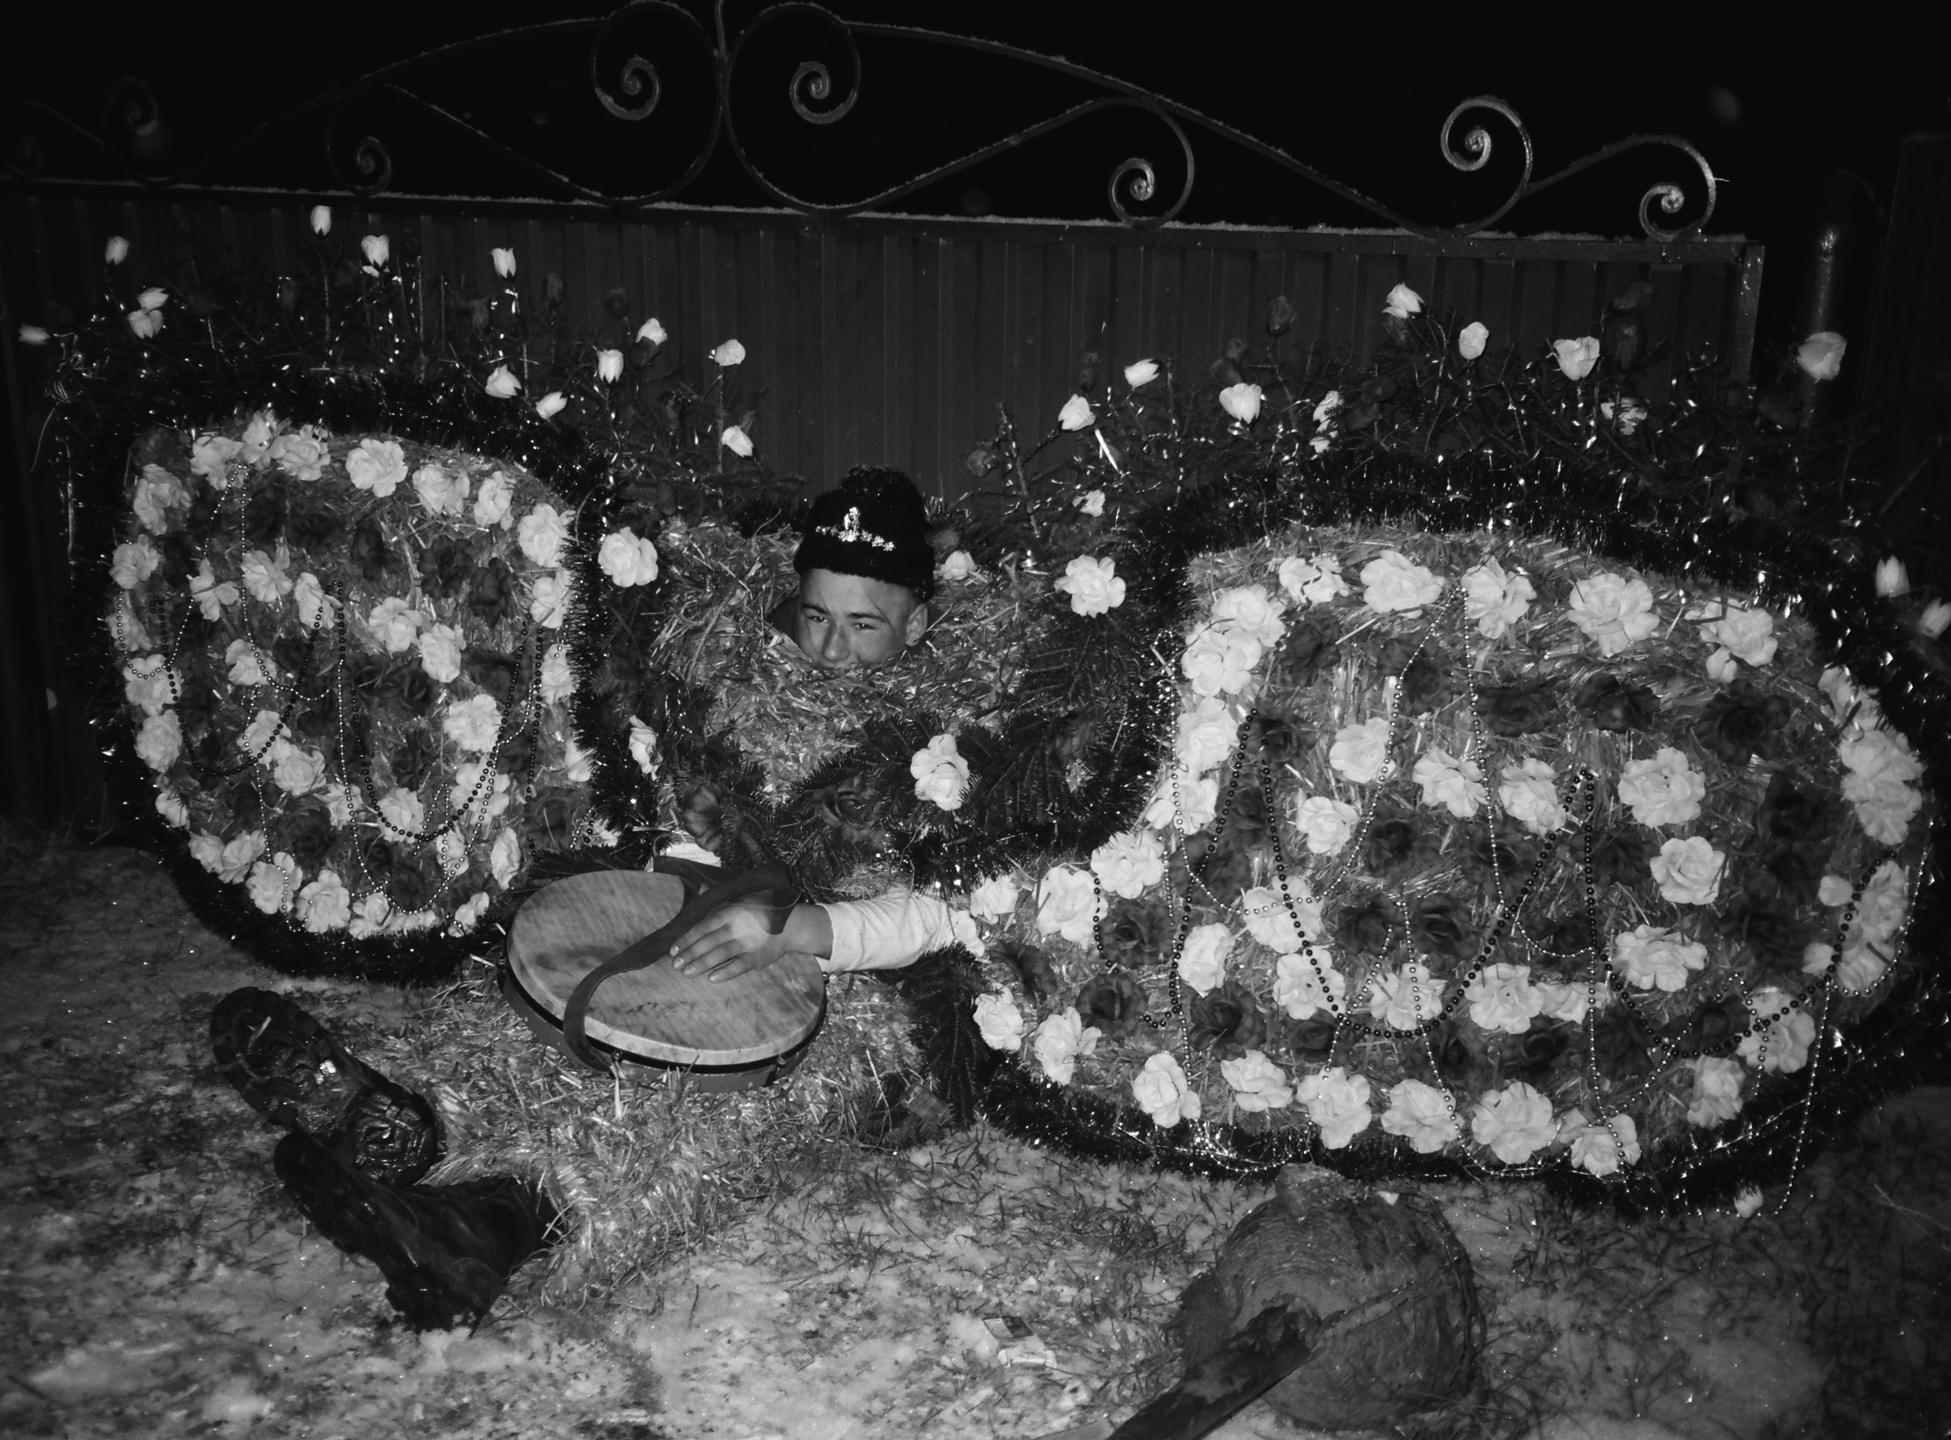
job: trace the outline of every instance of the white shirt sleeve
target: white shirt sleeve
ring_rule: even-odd
[[[958,917],[942,900],[899,888],[872,899],[824,904],[833,933],[832,956],[821,960],[822,968],[829,973],[904,967],[930,951],[973,940],[973,923],[965,916]]]

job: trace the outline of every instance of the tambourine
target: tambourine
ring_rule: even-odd
[[[771,905],[791,904],[792,890],[783,870],[767,869],[732,877],[687,899],[687,883],[674,874],[615,869],[570,876],[543,887],[519,909],[511,926],[502,976],[503,993],[539,1037],[595,1069],[609,1071],[616,1062],[684,1071],[698,1088],[719,1091],[752,1089],[782,1078],[798,1067],[825,1017],[825,977],[815,956],[791,951],[771,965],[720,983],[674,970],[669,952],[679,936],[727,902],[763,892]]]

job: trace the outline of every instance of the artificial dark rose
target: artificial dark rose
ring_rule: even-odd
[[[273,839],[273,849],[288,852],[301,868],[308,872],[316,871],[333,842],[334,832],[329,812],[323,805],[305,804],[294,809],[281,819]]]
[[[1085,711],[1074,711],[1053,723],[1049,731],[1048,744],[1050,751],[1058,765],[1065,768],[1081,761],[1090,748],[1096,729],[1095,723]]]
[[[393,905],[402,911],[412,913],[428,908],[441,884],[437,861],[431,851],[409,851],[404,845],[395,849],[394,862],[390,872],[388,888]]]
[[[1337,1034],[1336,1021],[1317,1014],[1305,1020],[1287,1020],[1279,1029],[1281,1044],[1298,1056],[1312,1058],[1324,1057],[1332,1050]]]
[[[1834,823],[1834,807],[1828,799],[1813,791],[1797,788],[1786,772],[1777,771],[1773,776],[1757,812],[1756,829],[1763,841],[1793,845],[1803,843],[1828,831]]]
[[[1171,919],[1158,907],[1141,903],[1123,902],[1115,906],[1103,924],[1103,941],[1107,959],[1129,966],[1141,966],[1156,960],[1170,943]]]
[[[1258,746],[1260,756],[1276,770],[1295,761],[1312,746],[1314,737],[1311,731],[1294,717],[1277,712],[1256,712],[1250,719],[1249,739]]]
[[[1594,884],[1603,886],[1615,883],[1633,885],[1647,878],[1649,861],[1653,852],[1649,839],[1635,829],[1618,829],[1600,834],[1591,845],[1591,878]]]
[[[1411,932],[1419,948],[1429,955],[1442,957],[1453,961],[1462,958],[1463,952],[1474,944],[1475,935],[1467,910],[1461,901],[1454,896],[1438,894],[1425,897],[1417,903],[1410,917]]]
[[[505,562],[498,557],[493,557],[484,565],[472,570],[467,602],[472,613],[486,625],[493,626],[507,619],[515,613],[516,593],[513,574]]]
[[[1146,1000],[1141,986],[1128,974],[1106,971],[1086,982],[1079,992],[1075,1006],[1085,1026],[1098,1028],[1106,1038],[1116,1038],[1137,1029],[1143,1022]]]
[[[527,804],[525,821],[531,842],[544,847],[564,848],[569,844],[571,832],[578,808],[575,793],[565,788],[551,787],[540,790]]]
[[[1045,1003],[1056,996],[1061,987],[1061,979],[1047,954],[1037,947],[1021,941],[1011,939],[1000,942],[990,953],[1013,969],[1030,995],[1040,1003]]]
[[[466,583],[474,562],[468,547],[456,541],[446,540],[434,544],[420,554],[418,567],[425,591],[447,599],[457,595]]]
[[[1253,858],[1251,852],[1217,844],[1210,834],[1202,834],[1189,838],[1184,852],[1175,850],[1167,857],[1168,874],[1174,888],[1178,893],[1185,893],[1194,872],[1198,877],[1198,886],[1229,902],[1253,883]]]
[[[1339,662],[1338,630],[1331,620],[1309,619],[1295,624],[1284,637],[1280,653],[1280,662],[1283,668],[1294,674],[1302,685],[1310,683],[1322,673],[1333,669]]]
[[[1528,927],[1530,938],[1539,949],[1533,950],[1533,958],[1561,969],[1569,969],[1589,960],[1592,941],[1588,917],[1580,913],[1550,916]]]
[[[462,669],[468,679],[493,698],[501,709],[508,710],[520,684],[520,665],[514,657],[482,647],[470,646],[463,653]]]
[[[1760,858],[1761,868],[1745,877],[1744,886],[1756,899],[1777,899],[1806,903],[1817,898],[1821,878],[1826,868],[1824,859],[1830,847],[1827,832],[1817,832],[1808,844],[1775,844],[1765,847]]]
[[[276,541],[285,528],[287,508],[287,493],[282,485],[270,484],[255,492],[244,505],[241,522],[245,539],[253,545],[267,547]]]
[[[1537,846],[1520,825],[1505,821],[1496,826],[1494,833],[1478,830],[1471,841],[1470,854],[1478,866],[1487,870],[1494,867],[1503,878],[1523,883],[1537,857]]]
[[[186,734],[194,734],[205,729],[214,716],[216,703],[216,690],[214,685],[185,673],[175,710]],[[207,761],[203,763],[224,763]]]
[[[1747,1008],[1741,1000],[1724,999],[1706,1002],[1689,1017],[1675,1037],[1683,1048],[1709,1055],[1724,1055],[1737,1044],[1747,1024]]]
[[[1615,1080],[1625,1080],[1644,1075],[1650,1067],[1654,1038],[1629,1006],[1617,1003],[1592,1020],[1592,1059],[1601,1074]]]
[[[336,733],[336,696],[332,687],[326,686],[318,697],[300,705],[293,713],[289,723],[293,733],[302,738],[323,742],[329,756]]]
[[[1413,857],[1418,837],[1417,826],[1412,819],[1400,817],[1375,820],[1370,827],[1364,846],[1364,863],[1371,873],[1386,874],[1409,862]]]
[[[1730,906],[1722,916],[1720,927],[1724,935],[1746,946],[1756,959],[1772,968],[1794,974],[1800,973],[1803,952],[1812,937],[1793,911],[1764,901],[1757,901],[1744,897]]]
[[[222,795],[233,821],[244,828],[256,828],[263,811],[263,799],[256,785],[247,777],[232,783],[223,789]],[[229,754],[225,754],[223,763],[234,763]]]
[[[715,785],[704,781],[681,792],[678,799],[681,825],[701,847],[716,854],[724,836],[724,818],[721,792]]]
[[[862,840],[875,833],[883,799],[879,791],[865,775],[855,774],[809,792],[807,802],[828,826],[841,831],[848,840]]]
[[[1347,953],[1362,955],[1380,954],[1386,947],[1395,924],[1394,910],[1385,897],[1377,894],[1361,902],[1352,902],[1344,905],[1334,922],[1334,933],[1338,946]]]
[[[294,500],[285,518],[285,532],[298,547],[316,551],[330,543],[339,532],[339,513],[324,501],[312,500]]]
[[[410,714],[423,716],[429,713],[439,697],[438,683],[417,663],[399,665],[390,671],[382,688],[395,697]]]
[[[417,791],[432,769],[439,757],[439,746],[425,726],[414,726],[407,730],[389,758],[394,785]]]
[[[1557,688],[1548,681],[1535,681],[1480,688],[1477,697],[1479,711],[1489,731],[1501,736],[1515,736],[1533,733],[1548,728],[1558,712]]]
[[[1230,980],[1204,995],[1191,994],[1186,1001],[1188,1034],[1193,1047],[1215,1050],[1222,1058],[1235,1059],[1249,1049],[1257,1049],[1265,1044],[1266,1020],[1249,993]]]
[[[536,748],[536,732],[534,726],[526,726],[512,733],[504,733],[496,750],[498,768],[512,776],[524,773],[529,769]]]
[[[1598,728],[1609,731],[1650,730],[1659,716],[1659,701],[1648,687],[1627,684],[1608,671],[1593,676],[1582,685],[1574,697],[1573,704]]]
[[[1404,637],[1396,637],[1380,648],[1376,663],[1384,673],[1398,677],[1398,704],[1405,713],[1422,714],[1431,711],[1446,700],[1452,691],[1451,675],[1454,667],[1449,657],[1427,644]]]
[[[1509,1048],[1506,1072],[1510,1077],[1532,1083],[1542,1080],[1570,1045],[1574,1032],[1569,1026],[1541,1022],[1543,1017],[1535,1017],[1530,1029],[1516,1039],[1516,1043]]]
[[[1456,1021],[1447,1020],[1439,1023],[1428,1037],[1435,1068],[1442,1079],[1452,1085],[1466,1085],[1479,1070],[1481,1063],[1480,1057],[1470,1044]]]
[[[201,729],[201,733],[195,733],[196,727],[189,727],[189,721],[180,719],[179,706],[179,721],[196,734],[187,747],[191,762],[205,771],[218,771],[230,764],[231,749],[215,728]]]
[[[365,868],[370,874],[383,880],[393,870],[395,858],[395,847],[382,836],[368,840],[360,853]]]
[[[314,649],[310,633],[295,633],[287,632],[280,634],[271,646],[270,656],[283,673],[303,680],[308,677]]]
[[[376,519],[369,517],[355,526],[348,545],[348,561],[367,581],[379,581],[384,577],[389,566],[397,562]]]
[[[1783,697],[1763,694],[1748,681],[1738,680],[1709,703],[1694,728],[1696,738],[1729,765],[1745,766],[1753,754],[1771,752],[1773,734],[1788,722],[1792,708]]]
[[[386,678],[386,664],[380,657],[369,654],[358,654],[346,663],[346,684],[357,694],[371,696],[379,692]]]
[[[156,544],[161,560],[156,575],[164,584],[174,588],[186,587],[190,576],[199,568],[197,550],[189,535],[183,531],[174,531],[163,536]]]
[[[1257,849],[1267,841],[1269,834],[1269,819],[1265,794],[1258,785],[1242,785],[1235,793],[1232,805],[1224,819],[1219,841],[1223,848],[1247,851]]]
[[[222,494],[206,484],[196,486],[183,520],[183,530],[199,545],[216,528],[221,512]]]

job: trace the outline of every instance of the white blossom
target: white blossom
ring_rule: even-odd
[[[1518,821],[1532,834],[1543,836],[1563,828],[1566,821],[1566,813],[1557,794],[1555,772],[1548,762],[1535,758],[1529,758],[1517,763],[1505,765],[1500,773],[1499,803],[1506,813]]]
[[[1342,575],[1339,562],[1332,553],[1323,552],[1309,559],[1293,557],[1283,560],[1277,572],[1282,589],[1298,604],[1323,604],[1351,591]]]
[[[1488,328],[1478,320],[1465,326],[1459,332],[1457,342],[1459,354],[1464,360],[1473,360],[1480,357],[1485,351],[1489,335]]]
[[[1020,887],[1015,877],[1008,873],[1000,873],[982,882],[970,892],[970,912],[979,919],[1000,922],[1008,919],[1015,911],[1020,895]]]
[[[519,546],[531,563],[541,568],[551,568],[561,564],[562,552],[570,532],[568,520],[551,505],[544,503],[535,506],[520,520],[517,530]]]
[[[1703,836],[1667,839],[1649,866],[1663,898],[1676,905],[1702,905],[1710,903],[1718,892],[1727,857]]]
[[[1741,1090],[1744,1072],[1738,1061],[1713,1057],[1700,1057],[1693,1060],[1694,1084],[1685,1118],[1694,1126],[1711,1127],[1733,1118],[1742,1108]]]
[[[1311,854],[1330,855],[1339,853],[1351,839],[1360,820],[1360,811],[1354,806],[1327,796],[1310,796],[1300,800],[1295,811],[1295,825],[1304,838]]]
[[[1552,342],[1557,361],[1565,376],[1575,382],[1587,378],[1602,354],[1599,339],[1590,335],[1576,339],[1562,339]]]
[[[1450,1103],[1442,1091],[1420,1080],[1404,1079],[1389,1089],[1389,1106],[1380,1119],[1383,1131],[1407,1139],[1412,1149],[1419,1154],[1434,1154],[1461,1137],[1461,1130]]]
[[[983,1040],[990,1048],[1008,1052],[1020,1051],[1025,1035],[1025,1020],[1013,997],[1006,990],[982,994],[974,1001],[974,1016]]]
[[[1157,363],[1150,359],[1141,359],[1125,367],[1124,376],[1127,384],[1135,390],[1141,388],[1157,378],[1161,371]]]
[[[1123,604],[1126,592],[1126,582],[1115,575],[1115,562],[1109,559],[1080,556],[1068,561],[1064,576],[1053,583],[1055,589],[1069,594],[1072,611],[1081,616],[1101,615]]]
[[[541,697],[545,705],[557,705],[572,696],[577,685],[567,646],[560,642],[549,645],[543,655],[539,677]]]
[[[180,722],[174,710],[164,710],[146,718],[137,734],[135,749],[137,756],[153,770],[160,772],[169,769],[180,756],[183,748],[183,738]]]
[[[746,357],[746,348],[736,339],[727,339],[711,351],[711,359],[721,367],[730,367],[743,363]]]
[[[1152,1121],[1161,1128],[1170,1128],[1185,1120],[1198,1119],[1202,1108],[1199,1094],[1191,1088],[1183,1070],[1174,1056],[1167,1052],[1159,1052],[1149,1058],[1131,1085],[1134,1098]]]
[[[498,468],[483,481],[476,495],[473,510],[475,524],[483,528],[499,525],[506,530],[510,524],[510,510],[513,492],[513,481]]]
[[[1763,1024],[1742,1038],[1736,1052],[1742,1060],[1766,1073],[1794,1073],[1804,1067],[1816,1035],[1815,1019],[1800,1008],[1791,1007],[1789,994],[1779,988],[1765,987],[1748,995],[1748,1007]]]
[[[465,637],[456,628],[437,622],[419,635],[416,641],[422,667],[431,678],[443,684],[450,683],[459,678]]]
[[[1435,601],[1441,594],[1445,582],[1428,569],[1410,560],[1401,551],[1391,548],[1367,563],[1360,572],[1365,604],[1379,612],[1414,612]]]
[[[1485,965],[1465,991],[1472,1022],[1487,1032],[1496,1031],[1514,1035],[1524,1034],[1529,1028],[1532,1017],[1541,1012],[1544,998],[1531,983],[1530,968],[1525,965],[1499,962]]]
[[[1095,1027],[1085,1027],[1078,1012],[1072,1007],[1050,1015],[1037,1027],[1031,1039],[1032,1052],[1047,1077],[1056,1084],[1067,1085],[1073,1080],[1077,1059],[1093,1054],[1101,1032]]]
[[[1329,765],[1352,783],[1365,784],[1393,772],[1393,762],[1390,756],[1391,725],[1385,717],[1374,717],[1367,721],[1342,727],[1337,731],[1329,752]]]
[[[1369,1015],[1399,1030],[1408,1030],[1436,1017],[1440,1013],[1446,982],[1434,979],[1426,964],[1419,960],[1410,960],[1397,971],[1376,971],[1372,978],[1369,1000]]]
[[[560,629],[567,617],[572,585],[569,572],[565,569],[558,569],[536,577],[532,583],[530,613],[536,624],[545,629]]]
[[[628,745],[630,756],[646,776],[654,771],[658,753],[658,738],[655,731],[646,723],[633,714],[630,718],[630,731]]]
[[[408,472],[403,449],[397,442],[382,439],[366,438],[348,453],[345,463],[348,476],[354,487],[381,499],[390,497],[399,484],[406,480]]]
[[[1797,349],[1796,362],[1799,368],[1814,381],[1821,382],[1835,379],[1839,375],[1842,360],[1847,349],[1847,341],[1841,334],[1831,331],[1819,331],[1808,336]]]
[[[1095,923],[1105,912],[1106,906],[1089,873],[1068,865],[1058,865],[1046,872],[1037,886],[1038,911],[1036,921],[1039,932],[1045,934],[1055,933],[1079,946],[1091,942]]]
[[[911,757],[910,772],[915,781],[915,792],[918,798],[932,803],[942,810],[951,812],[960,808],[965,795],[971,771],[966,759],[960,755],[953,734],[943,733],[932,737],[926,746]]]
[[[401,654],[412,648],[422,627],[430,618],[403,597],[390,596],[380,601],[367,615],[368,629],[390,654]]]
[[[1289,1075],[1259,1050],[1247,1050],[1238,1059],[1224,1060],[1220,1064],[1221,1077],[1232,1090],[1235,1107],[1242,1112],[1253,1113],[1285,1108],[1293,1103],[1296,1091],[1288,1082]]]
[[[1220,391],[1218,399],[1221,406],[1229,416],[1242,424],[1251,424],[1257,417],[1262,407],[1264,395],[1260,385],[1241,382],[1226,387]]]
[[[1571,1163],[1599,1177],[1615,1174],[1624,1167],[1637,1163],[1641,1155],[1636,1124],[1631,1116],[1621,1113],[1593,1123],[1586,1123],[1582,1112],[1574,1110],[1567,1116],[1559,1137],[1569,1141]]]
[[[1535,587],[1523,572],[1506,572],[1498,560],[1489,558],[1464,573],[1460,580],[1464,595],[1464,612],[1467,619],[1475,622],[1480,633],[1490,639],[1498,639],[1508,634],[1514,624],[1526,614],[1536,596]]]
[[[1177,971],[1182,983],[1200,995],[1205,995],[1224,982],[1226,971],[1226,961],[1236,941],[1235,934],[1223,924],[1208,923],[1193,927],[1187,932],[1177,965]]]
[[[1343,1066],[1334,1066],[1304,1077],[1296,1088],[1296,1096],[1318,1128],[1322,1145],[1328,1149],[1344,1148],[1373,1121],[1373,1113],[1369,1105],[1371,1087],[1366,1077],[1359,1075],[1350,1076]]]
[[[1680,991],[1687,982],[1689,972],[1704,969],[1708,953],[1703,945],[1688,941],[1673,931],[1644,923],[1613,937],[1612,964],[1629,983],[1644,991],[1656,988],[1669,993]]]
[[[1078,432],[1095,424],[1095,415],[1087,398],[1080,394],[1072,394],[1064,404],[1058,415],[1058,425],[1065,432]]]
[[[1410,778],[1422,788],[1422,803],[1432,808],[1442,807],[1458,818],[1470,818],[1477,814],[1488,798],[1480,767],[1471,759],[1458,759],[1439,747],[1432,747],[1416,763]]]
[[[1312,961],[1303,953],[1283,953],[1277,958],[1272,998],[1291,1018],[1304,1021],[1319,1013],[1337,1016],[1346,994],[1346,977],[1317,950]]]
[[[650,539],[638,537],[630,527],[624,527],[605,536],[599,548],[599,565],[614,584],[620,587],[642,586],[653,582],[658,576],[658,555],[654,544]]]
[[[1558,1129],[1549,1100],[1528,1084],[1516,1082],[1483,1096],[1471,1111],[1471,1136],[1507,1164],[1522,1164],[1555,1139]]]
[[[499,399],[511,399],[523,389],[521,380],[504,364],[496,366],[484,383],[485,392],[492,398]]]
[[[450,704],[443,722],[444,733],[464,752],[472,754],[485,754],[495,746],[501,721],[500,707],[491,695],[479,694]]]
[[[469,480],[464,473],[451,473],[436,464],[428,464],[413,473],[413,483],[420,504],[433,514],[458,517],[462,514],[469,490]]]
[[[117,546],[112,555],[111,576],[122,589],[127,590],[151,576],[160,564],[160,554],[145,536],[139,536],[134,540]]]
[[[1628,806],[1637,822],[1653,828],[1687,823],[1698,817],[1706,791],[1705,777],[1692,768],[1684,752],[1670,746],[1661,746],[1652,758],[1630,761],[1623,765],[1617,787],[1619,799]]]
[[[1660,626],[1651,591],[1643,580],[1610,572],[1599,572],[1575,583],[1567,612],[1574,625],[1596,643],[1604,657],[1611,658],[1651,635]]]
[[[1124,832],[1111,838],[1094,850],[1090,858],[1091,869],[1103,884],[1104,889],[1123,898],[1135,899],[1164,878],[1165,863],[1163,849],[1156,837],[1140,832]]]

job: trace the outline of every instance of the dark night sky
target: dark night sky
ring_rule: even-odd
[[[1502,95],[1527,119],[1538,147],[1539,175],[1631,132],[1677,131],[1705,151],[1724,184],[1711,231],[1755,235],[1787,260],[1813,183],[1840,166],[1857,170],[1887,206],[1902,135],[1951,128],[1951,79],[1920,31],[1922,6],[1853,5],[1786,22],[1757,8],[1595,6],[1395,8],[1204,4],[1168,22],[1137,6],[832,0],[849,19],[930,26],[1033,48],[1126,78],[1254,134],[1416,217],[1447,224],[1481,212],[1500,187],[1484,178],[1463,182],[1442,165],[1435,137],[1449,107],[1474,92]],[[50,102],[92,126],[116,77],[135,72],[151,82],[170,128],[165,165],[207,154],[228,136],[357,74],[440,43],[546,18],[607,13],[609,4],[520,5],[490,0],[464,7],[346,0],[310,8],[223,5],[52,5],[0,62],[6,93]],[[953,58],[931,73],[869,50],[867,86],[855,115],[828,129],[753,119],[746,139],[804,193],[844,199],[851,179],[996,135],[1058,93]],[[538,48],[455,67],[442,94],[520,148],[570,167],[597,152],[632,167],[589,94],[579,47],[550,64]],[[1169,145],[1140,119],[1076,130],[1019,163],[957,178],[926,199],[948,211],[986,200],[998,213],[1102,216],[1109,168],[1130,152],[1162,157]],[[1185,218],[1283,224],[1377,222],[1218,147],[1202,150],[1200,185]],[[1644,185],[1687,169],[1632,158],[1515,213],[1501,228],[1635,233],[1634,206]],[[463,156],[414,154],[399,145],[400,189],[478,188]],[[686,198],[753,203],[759,199],[723,155]],[[727,15],[734,30],[761,8],[757,0],[733,1]],[[752,88],[783,117],[775,76]]]

